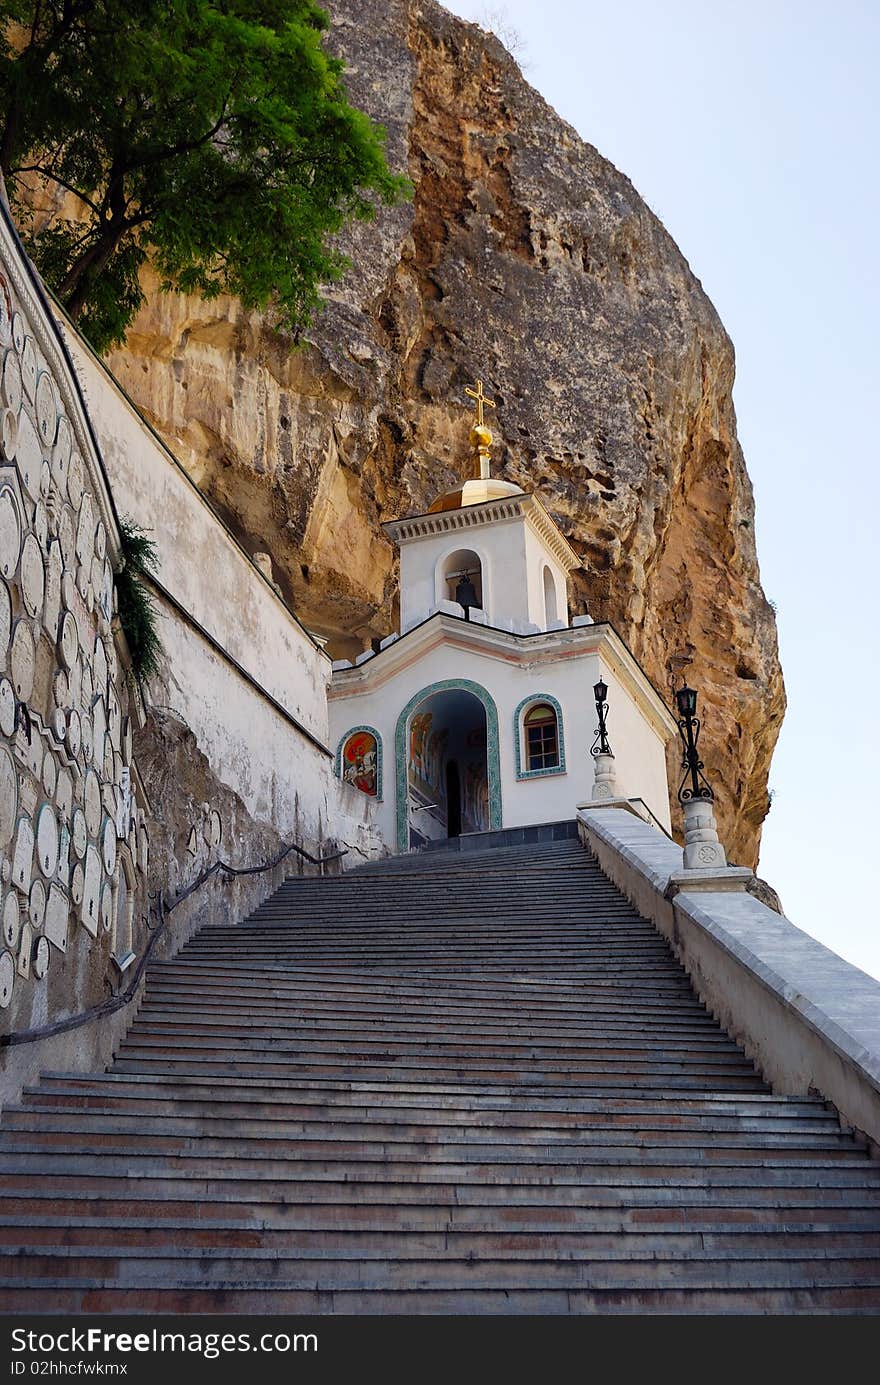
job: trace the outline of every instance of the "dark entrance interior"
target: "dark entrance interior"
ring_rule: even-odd
[[[485,709],[478,698],[463,689],[454,688],[426,696],[410,717],[407,734],[409,847],[419,847],[427,841],[487,830],[489,824],[489,794],[487,760],[487,726]]]
[[[448,760],[446,767],[447,828],[448,837],[458,837],[461,833],[461,801],[460,778],[457,760]]]

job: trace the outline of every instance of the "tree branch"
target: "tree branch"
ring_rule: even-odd
[[[10,170],[10,177],[20,174],[35,173],[60,185],[73,194],[91,210],[96,215],[100,215],[100,209],[94,202],[73,185],[59,175],[41,165],[26,165],[14,167]]]

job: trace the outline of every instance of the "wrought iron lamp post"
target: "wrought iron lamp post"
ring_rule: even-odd
[[[703,773],[704,766],[699,754],[698,745],[701,723],[697,715],[697,692],[685,683],[675,693],[679,731],[684,747],[682,765],[684,772],[677,795],[683,809],[685,831],[684,870],[713,871],[726,868],[726,855],[719,839],[713,810],[714,794]]]
[[[592,793],[592,800],[608,800],[617,797],[614,756],[608,739],[606,717],[608,710],[607,694],[609,689],[601,677],[593,688],[598,718],[598,725],[594,742],[591,748],[591,754],[594,759],[594,783]]]
[[[693,800],[714,801],[714,794],[702,772],[704,767],[698,751],[698,742],[701,724],[697,714],[697,692],[685,683],[674,693],[678,712],[678,725],[684,748],[682,766],[685,772],[677,796],[682,804]]]
[[[594,694],[599,725],[596,734],[596,738],[591,749],[591,755],[596,756],[603,754],[608,755],[612,754],[607,734],[606,716],[608,709],[607,694],[609,689],[601,678],[594,686]]]

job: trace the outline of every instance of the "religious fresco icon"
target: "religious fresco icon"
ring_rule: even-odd
[[[350,736],[345,744],[342,757],[342,776],[345,782],[351,784],[366,795],[376,797],[378,788],[377,777],[378,748],[375,736],[368,731],[359,731]]]

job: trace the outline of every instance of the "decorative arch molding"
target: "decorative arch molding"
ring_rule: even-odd
[[[435,605],[448,596],[444,576],[445,567],[450,557],[459,550],[473,552],[479,561],[481,570],[480,577],[482,589],[482,609],[488,611],[491,605],[492,588],[492,576],[488,553],[483,546],[472,542],[469,534],[462,536],[457,535],[448,543],[435,561],[434,570],[434,597]]]
[[[489,830],[499,830],[502,825],[501,781],[498,714],[494,700],[486,689],[472,680],[452,678],[431,683],[410,698],[398,717],[395,736],[396,810],[397,846],[399,853],[409,849],[408,797],[408,764],[407,727],[411,716],[421,704],[436,694],[448,691],[464,691],[476,697],[484,707],[486,718],[487,746],[487,770],[489,786]]]
[[[374,796],[366,795],[379,803],[383,798],[383,744],[381,736],[377,729],[370,725],[363,724],[349,728],[341,737],[337,746],[334,759],[334,767],[337,778],[343,780],[343,769],[342,760],[344,748],[349,739],[355,734],[366,733],[372,735],[376,743],[377,752],[376,761],[376,792]]]
[[[517,781],[562,774],[566,774],[564,729],[562,708],[557,699],[547,692],[536,692],[523,699],[517,706],[514,713],[513,723],[515,754],[515,771]],[[547,704],[554,710],[557,721],[557,731],[559,755],[559,763],[556,767],[531,770],[523,767],[526,762],[523,752],[525,713],[536,704]]]
[[[555,575],[548,563],[544,561],[542,573],[542,594],[544,610],[544,627],[548,630],[559,621],[559,597]]]

